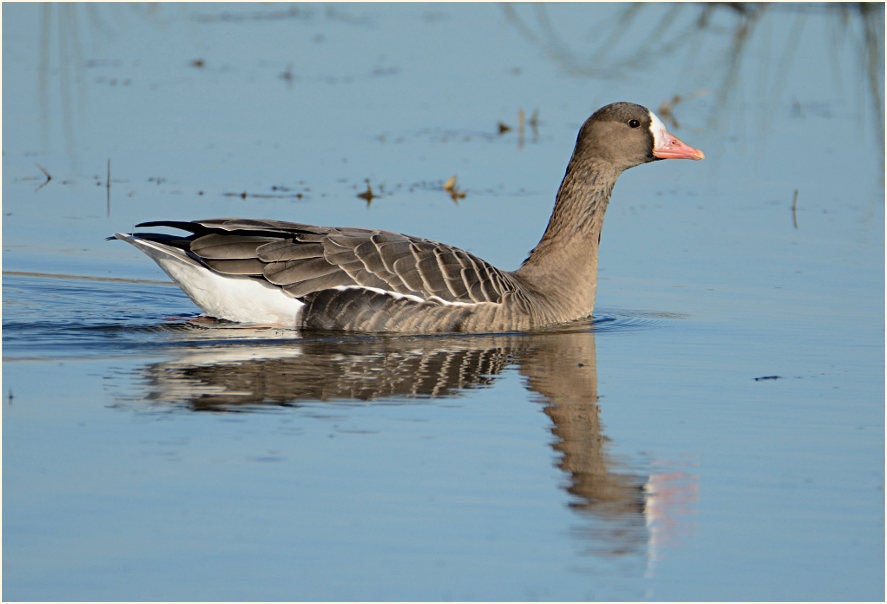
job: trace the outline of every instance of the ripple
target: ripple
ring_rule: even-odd
[[[273,346],[320,340],[333,342],[396,337],[392,336],[314,332],[301,334],[297,329],[276,326],[248,325],[203,318],[195,313],[166,316],[165,312],[179,305],[186,308],[192,306],[183,293],[162,283],[141,282],[91,281],[35,275],[14,275],[6,273],[4,277],[3,352],[5,360],[42,360],[60,358],[94,358],[138,354],[158,354],[185,347],[212,347],[236,345]],[[612,334],[643,329],[658,329],[685,317],[675,313],[602,309],[596,312],[593,321],[586,319],[544,330],[537,333],[567,333],[589,331],[599,334]],[[158,323],[157,316],[164,316],[165,320]]]
[[[602,334],[617,333],[625,331],[633,331],[645,329],[656,329],[666,327],[677,320],[686,319],[686,315],[668,312],[650,311],[631,311],[605,309],[596,311],[592,325],[595,333]]]

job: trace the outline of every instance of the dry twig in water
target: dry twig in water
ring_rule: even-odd
[[[50,182],[52,178],[48,171],[39,164],[35,162],[35,164],[45,176],[46,180],[37,187],[34,192],[38,191],[45,186]]]

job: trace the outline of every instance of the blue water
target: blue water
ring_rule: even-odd
[[[347,5],[98,5],[8,4],[3,6],[3,599],[25,600],[884,600],[884,356],[883,5],[854,7],[657,5]],[[596,319],[550,333],[419,337],[356,337],[210,322],[138,250],[104,237],[141,221],[238,215],[391,229],[456,244],[508,270],[517,266],[541,234],[579,126],[597,106],[628,99],[657,110],[676,135],[707,152],[705,162],[659,162],[628,171],[617,185],[604,227]],[[465,197],[454,201],[442,186],[454,174]],[[378,198],[358,199],[369,183]]]

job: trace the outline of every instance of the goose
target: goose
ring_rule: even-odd
[[[431,333],[454,332],[484,333],[528,331],[592,317],[596,295],[599,242],[606,208],[618,177],[627,168],[662,159],[704,159],[704,153],[671,135],[653,111],[635,103],[617,102],[598,109],[582,124],[544,235],[517,270],[504,271],[459,248],[422,238],[377,229],[315,226],[276,220],[224,218],[190,221],[163,220],[140,223],[137,227],[171,227],[189,233],[181,236],[154,232],[117,233],[111,237],[131,243],[155,261],[207,316],[243,323],[280,324],[296,328],[366,332]]]

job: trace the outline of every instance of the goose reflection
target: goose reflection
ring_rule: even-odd
[[[271,406],[295,406],[308,401],[402,401],[459,397],[471,389],[492,387],[505,368],[516,366],[552,423],[552,447],[565,477],[564,488],[571,496],[570,506],[586,520],[577,531],[591,552],[604,555],[645,554],[648,563],[656,560],[661,525],[673,532],[681,518],[669,518],[675,507],[662,502],[692,500],[695,484],[683,473],[648,476],[635,473],[609,456],[598,405],[595,334],[586,327],[581,332],[516,335],[324,339],[299,339],[279,344],[280,340],[230,340],[206,342],[173,360],[149,365],[143,369],[151,401],[157,405],[173,405],[204,412],[243,412]]]

